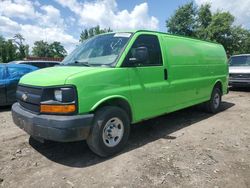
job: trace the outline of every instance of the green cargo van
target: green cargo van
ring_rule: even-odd
[[[219,111],[222,95],[227,93],[228,83],[228,67],[226,54],[222,45],[158,32],[140,30],[133,32],[116,32],[99,35],[87,40],[76,48],[71,54],[66,57],[60,66],[42,69],[24,76],[20,81],[17,91],[17,101],[12,108],[12,112],[14,123],[35,138],[54,141],[67,142],[82,140],[86,140],[91,150],[97,154],[104,157],[112,155],[120,151],[125,145],[129,137],[130,125],[145,120],[201,103],[205,104],[208,111],[214,113]]]

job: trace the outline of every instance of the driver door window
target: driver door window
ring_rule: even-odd
[[[140,35],[136,40],[134,43],[127,56],[125,64],[127,65],[131,65],[131,62],[129,62],[129,59],[134,57],[134,54],[137,48],[142,47],[146,47],[148,51],[148,57],[146,61],[140,62],[135,63],[135,66],[161,66],[162,64],[162,56],[159,41],[157,36],[153,35]]]

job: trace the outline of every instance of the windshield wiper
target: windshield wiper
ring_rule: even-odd
[[[77,64],[82,65],[89,67],[90,67],[90,64],[87,62],[76,61],[73,63]]]

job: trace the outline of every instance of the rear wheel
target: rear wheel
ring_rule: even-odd
[[[214,87],[213,92],[212,92],[210,100],[207,102],[206,102],[205,106],[206,104],[206,111],[210,113],[217,113],[220,109],[221,103],[222,93],[219,87]]]
[[[127,113],[122,109],[118,107],[108,106],[100,109],[95,113],[95,116],[92,129],[90,134],[88,138],[87,139],[87,143],[89,147],[93,152],[102,157],[105,157],[113,155],[117,153],[123,149],[128,139],[130,130],[130,122]]]

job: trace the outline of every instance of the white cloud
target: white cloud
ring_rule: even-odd
[[[63,29],[55,27],[51,28],[47,27],[45,28],[39,27],[41,26],[29,25],[21,25],[21,33],[29,44],[33,44],[36,41],[40,40],[44,40],[48,42],[58,41],[62,43],[68,51],[72,51],[75,47],[75,46],[78,42],[74,37],[66,33]]]
[[[20,18],[24,20],[32,18],[37,16],[36,15],[35,10],[31,1],[25,0],[17,0],[13,1],[9,0],[3,0],[5,1],[0,1],[0,15],[2,15],[6,16],[10,18]]]
[[[116,0],[97,0],[93,2],[87,2],[82,3],[75,0],[55,0],[64,7],[68,8],[78,16],[79,16],[79,25],[89,27],[98,25],[102,28],[107,28],[109,27],[115,30],[126,29],[152,29],[157,30],[159,23],[158,19],[152,16],[149,16],[148,11],[148,3],[143,3],[138,5],[134,7],[134,9],[130,12],[127,10],[118,10]]]
[[[75,46],[78,42],[72,35],[68,34],[65,30],[65,25],[64,20],[61,15],[60,11],[51,5],[40,5],[38,1],[33,1],[33,2],[26,0],[17,0],[11,1],[8,0],[4,1],[0,1],[0,34],[7,38],[13,38],[14,34],[19,33],[23,35],[26,40],[25,42],[32,47],[35,41],[42,40],[50,42],[57,41],[61,42],[65,47],[67,51],[72,51]],[[18,23],[15,19],[15,17],[26,21],[23,23]],[[40,6],[36,8],[36,6]]]
[[[0,16],[0,33],[4,34],[4,36],[8,38],[13,38],[14,34],[18,33],[22,34],[25,39],[25,42],[29,44],[32,48],[34,42],[39,40],[43,40],[49,42],[58,41],[62,43],[65,47],[67,51],[72,51],[75,47],[75,46],[78,42],[74,37],[69,34],[66,33],[62,28],[56,27],[42,27],[38,25],[22,24],[20,24],[14,21],[9,18],[2,16]]]
[[[20,28],[19,24],[11,20],[10,18],[3,16],[0,15],[0,33],[2,33],[6,35],[11,35],[15,34],[16,31],[20,30]]]
[[[235,16],[236,20],[235,21],[236,24],[240,24],[246,27],[250,28],[250,0],[195,0],[195,2],[199,5],[206,3],[210,3],[212,8],[212,12],[213,10],[214,12],[218,10],[228,11]]]
[[[44,5],[43,7],[42,5],[40,9],[44,11],[46,13],[44,14],[40,14],[40,16],[38,18],[39,22],[40,20],[39,24],[46,26],[52,27],[56,27],[60,26],[63,27],[64,25],[64,20],[61,16],[60,11],[54,7],[50,5]]]
[[[84,1],[85,2],[74,0],[55,0],[62,6],[71,10],[73,14],[64,18],[61,13],[60,10],[50,4],[51,3],[45,5],[42,1],[34,0],[0,0],[0,34],[7,38],[13,38],[14,34],[19,33],[23,35],[27,42],[32,48],[34,41],[42,40],[50,42],[57,41],[61,42],[65,47],[67,51],[72,51],[72,50],[78,42],[67,29],[73,27],[76,33],[77,32],[84,27],[90,27],[98,25],[102,28],[107,28],[109,27],[115,30],[128,29],[152,29],[157,30],[159,23],[158,19],[148,14],[148,3],[142,3],[134,7],[132,11],[124,10],[119,10],[117,4],[116,0],[106,0]]]

